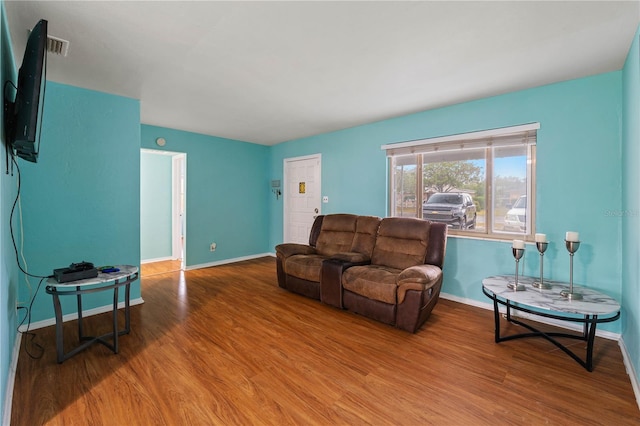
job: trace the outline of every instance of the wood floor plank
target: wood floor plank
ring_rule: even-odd
[[[190,271],[161,272],[142,275],[142,295],[146,303],[132,307],[132,332],[120,338],[120,353],[116,355],[103,345],[95,345],[61,364],[56,364],[54,327],[36,330],[36,341],[46,347],[42,359],[32,359],[24,352],[29,339],[23,339],[13,396],[12,425],[89,425],[116,424],[141,425],[300,425],[351,424],[356,425],[475,424],[639,425],[640,413],[617,343],[597,337],[594,354],[595,370],[591,374],[550,343],[540,339],[526,339],[495,344],[493,338],[493,312],[442,299],[418,334],[411,334],[346,311],[287,292],[276,285],[275,260],[269,257],[240,263]],[[107,332],[110,325],[110,313],[85,318],[88,333]],[[65,336],[70,346],[78,325],[73,321],[65,323]],[[585,344],[578,342],[574,349],[582,351]],[[505,323],[505,331],[517,329]]]
[[[171,272],[180,271],[182,267],[182,260],[169,260],[165,261],[162,261],[146,263],[142,264],[140,270],[140,275],[143,277],[147,277],[153,275],[166,273]]]

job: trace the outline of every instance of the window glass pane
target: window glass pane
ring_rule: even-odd
[[[454,229],[466,229],[485,232],[485,211],[484,207],[486,178],[486,149],[469,150],[424,154],[422,180],[423,196],[422,217],[429,220],[446,223]],[[470,197],[462,196],[467,193]]]
[[[390,160],[389,180],[390,202],[390,215],[395,216],[416,217],[447,224],[452,235],[471,236],[485,235],[489,238],[508,240],[517,235],[528,241],[532,239],[535,228],[535,203],[536,133],[521,132],[512,134],[506,139],[483,135],[483,139],[471,140],[446,137],[443,142],[401,146],[397,150],[388,145],[387,150]]]
[[[392,175],[391,214],[392,216],[409,217],[418,217],[418,210],[416,204],[416,193],[417,183],[416,179],[418,166],[418,155],[408,155],[406,156],[398,156],[392,158]]]
[[[494,148],[493,207],[494,214],[493,227],[493,232],[506,233],[528,234],[527,216],[529,211],[527,207],[527,146],[512,147]]]

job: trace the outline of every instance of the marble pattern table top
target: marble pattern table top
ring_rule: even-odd
[[[70,287],[87,286],[106,283],[128,277],[138,272],[138,267],[129,265],[115,265],[114,267],[121,270],[117,272],[105,273],[99,271],[97,277],[80,280],[58,283],[55,278],[49,278],[46,284],[50,287]]]
[[[482,280],[483,287],[492,294],[502,299],[508,300],[513,303],[522,304],[535,308],[564,313],[586,315],[599,315],[616,314],[620,309],[620,304],[614,299],[609,296],[589,288],[574,285],[573,290],[583,294],[583,300],[570,300],[560,295],[560,291],[569,289],[569,283],[550,280],[544,281],[551,285],[551,289],[539,289],[532,286],[533,282],[539,280],[539,277],[520,276],[518,282],[525,285],[525,291],[515,291],[507,287],[507,283],[515,281],[514,275],[501,275],[488,277]]]

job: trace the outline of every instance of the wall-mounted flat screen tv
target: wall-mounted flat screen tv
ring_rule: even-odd
[[[37,162],[40,142],[40,131],[42,119],[46,81],[47,35],[48,21],[40,20],[32,30],[27,42],[21,66],[19,70],[15,98],[13,102],[7,98],[6,87],[5,83],[5,131],[7,147],[13,154],[30,162]]]

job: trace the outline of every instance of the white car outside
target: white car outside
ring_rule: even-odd
[[[520,196],[507,213],[505,217],[503,230],[506,231],[523,233],[526,232],[526,217],[527,197],[527,195]]]

